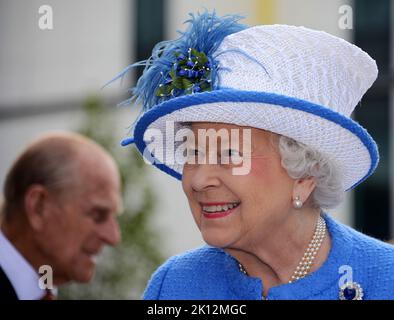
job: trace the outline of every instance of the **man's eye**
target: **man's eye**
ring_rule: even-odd
[[[97,211],[93,211],[90,215],[93,221],[97,223],[101,223],[105,221],[106,219],[107,214],[105,212]]]

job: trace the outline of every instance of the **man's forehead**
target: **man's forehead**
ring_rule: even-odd
[[[120,192],[120,177],[118,169],[115,163],[110,159],[104,158],[103,160],[99,158],[91,160],[82,159],[77,170],[78,177],[77,182],[78,187],[80,188],[82,192],[103,193],[114,192],[112,191]]]
[[[110,211],[116,213],[117,213],[123,210],[122,205],[122,200],[120,194],[115,194],[114,192],[111,196],[109,193],[106,197],[104,197],[98,194],[94,194],[89,197],[86,197],[84,202],[86,207],[87,207],[91,210],[95,210]]]

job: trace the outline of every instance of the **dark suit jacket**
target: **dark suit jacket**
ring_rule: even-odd
[[[7,277],[2,268],[0,266],[0,301],[13,301],[18,300],[18,299],[17,295],[10,281]]]

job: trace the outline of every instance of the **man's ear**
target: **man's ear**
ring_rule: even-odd
[[[40,232],[45,224],[46,212],[48,209],[49,202],[48,204],[49,196],[47,189],[44,186],[36,184],[29,187],[25,194],[24,199],[24,207],[27,219],[30,225],[33,229]]]
[[[296,180],[294,184],[293,191],[293,199],[298,196],[303,203],[305,203],[315,188],[316,186],[315,178],[313,177],[308,177],[306,178],[301,178]]]

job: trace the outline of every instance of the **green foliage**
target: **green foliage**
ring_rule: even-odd
[[[88,284],[73,284],[64,286],[59,289],[59,298],[64,299],[139,299],[152,273],[163,260],[159,250],[160,244],[159,235],[149,226],[154,207],[154,196],[146,180],[145,165],[143,160],[134,147],[122,148],[114,135],[117,127],[113,113],[97,98],[92,97],[88,99],[84,105],[86,120],[79,132],[94,140],[104,147],[115,159],[119,167],[123,188],[124,212],[118,219],[122,234],[122,241],[116,248],[106,248],[98,262],[94,279]]]

